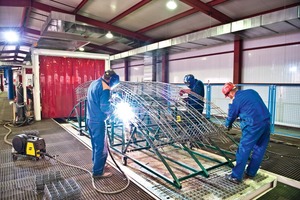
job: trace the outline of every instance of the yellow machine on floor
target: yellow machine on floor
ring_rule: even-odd
[[[46,145],[44,139],[39,137],[35,134],[19,134],[14,137],[12,141],[13,151],[13,159],[16,160],[19,156],[22,157],[30,157],[35,159],[36,160],[40,158],[41,156],[42,158],[45,156],[46,152]]]

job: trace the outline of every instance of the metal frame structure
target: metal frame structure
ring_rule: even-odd
[[[219,115],[212,118],[208,119],[197,110],[186,103],[187,96],[180,96],[179,93],[182,88],[178,86],[170,84],[154,82],[141,82],[137,83],[129,82],[121,82],[121,84],[112,91],[111,103],[115,110],[108,123],[107,130],[111,148],[122,155],[122,163],[127,166],[127,159],[129,159],[158,177],[178,188],[182,187],[181,181],[200,175],[205,177],[209,177],[209,171],[218,167],[226,165],[233,167],[232,160],[228,155],[234,154],[220,148],[216,145],[216,141],[225,143],[231,140],[237,144],[221,127],[225,116],[224,112],[219,110]],[[74,113],[76,114],[79,132],[88,134],[87,129],[83,123],[85,120],[85,97],[90,81],[76,89],[78,103],[70,114],[69,121],[74,124],[71,120]],[[152,167],[134,155],[134,152],[140,152],[147,153],[164,167],[164,173]],[[226,159],[222,161],[197,152],[194,148],[200,149],[207,148],[212,148],[220,153]],[[198,104],[200,100],[205,102],[206,106],[209,104],[210,109],[219,109],[218,107],[207,101],[202,97],[196,94],[192,93]],[[174,154],[170,155],[172,151],[181,151],[189,161],[188,163],[178,160]],[[118,104],[127,103],[132,109],[132,113],[130,116],[130,111],[120,111]],[[131,117],[125,121],[117,114],[120,112]],[[203,159],[215,163],[215,164],[208,166],[202,163]],[[185,173],[177,174],[178,170]],[[239,127],[235,123],[234,127]]]

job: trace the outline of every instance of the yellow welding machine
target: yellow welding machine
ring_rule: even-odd
[[[12,141],[13,147],[16,152],[16,156],[18,154],[22,155],[31,156],[37,158],[41,157],[42,155],[43,157],[46,152],[46,147],[44,139],[37,136],[35,135],[22,134],[15,136]]]

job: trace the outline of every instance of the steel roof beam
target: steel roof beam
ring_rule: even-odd
[[[18,50],[3,50],[5,51],[1,51],[0,54],[4,54],[15,53],[21,53],[25,54],[30,53],[25,51],[20,50],[16,51]]]
[[[172,17],[159,22],[151,25],[147,27],[145,27],[137,31],[139,33],[147,32],[148,31],[161,26],[166,24],[169,23],[173,22],[181,18],[188,16],[197,12],[198,12],[198,9],[194,8],[191,9],[186,11]]]
[[[96,50],[102,50],[107,52],[116,53],[120,53],[120,51],[110,48],[103,46],[90,43],[85,46],[88,47],[92,48]]]
[[[74,9],[73,14],[75,14],[89,1],[87,0],[82,0],[78,6]]]
[[[153,0],[143,0],[141,1],[128,9],[114,18],[107,22],[109,24],[111,24],[126,16],[131,13],[145,5],[152,1]]]
[[[230,0],[212,0],[212,1],[205,3],[210,6],[215,6],[228,1]]]
[[[200,11],[223,23],[228,23],[233,21],[233,19],[232,19],[226,15],[217,10],[210,6],[205,3],[202,2],[198,0],[179,0],[186,4],[191,6],[192,7],[196,8]]]
[[[23,59],[26,57],[14,56],[0,56],[1,61],[3,59],[8,59],[12,58],[16,59],[19,58]]]

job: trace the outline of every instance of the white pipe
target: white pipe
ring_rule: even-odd
[[[38,121],[42,120],[41,119],[41,111],[40,94],[40,78],[39,59],[39,55],[37,54],[32,54],[33,70],[33,87],[34,111],[35,120]]]
[[[109,70],[111,66],[110,65],[110,60],[105,60],[105,71]]]
[[[26,70],[27,69],[23,68],[21,70],[22,79],[23,91],[23,100],[26,105],[27,103],[26,99],[27,101],[27,89],[26,85],[27,87],[26,80]]]
[[[40,49],[39,49],[33,49],[32,53],[38,55],[56,56],[67,57],[81,58],[98,59],[102,59],[109,60],[110,56],[107,54],[98,54],[94,53],[78,52],[65,51],[59,50]]]

